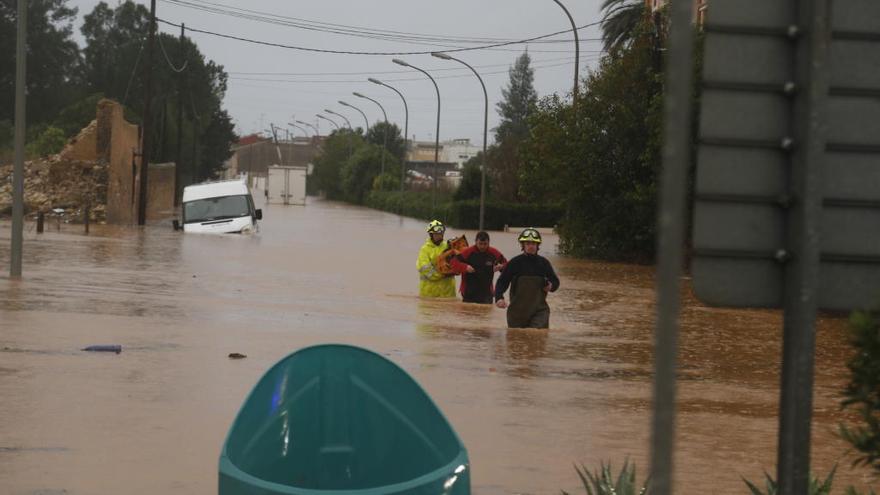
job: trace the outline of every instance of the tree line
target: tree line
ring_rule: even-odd
[[[81,48],[74,39],[73,26],[78,10],[69,6],[67,0],[28,0],[27,83],[27,152],[30,157],[55,153],[95,117],[97,100],[110,97],[124,105],[127,119],[138,124],[142,122],[145,82],[143,77],[150,15],[146,7],[128,0],[111,7],[102,0],[84,18],[80,31],[85,42]],[[184,181],[191,182],[214,176],[230,154],[230,146],[237,138],[231,118],[221,104],[227,87],[227,74],[223,67],[206,58],[190,39],[157,32],[153,68],[153,102],[151,106],[151,157],[153,162],[176,162],[180,164]],[[0,45],[10,49],[0,51],[0,161],[11,158],[14,112],[15,53],[17,17],[15,0],[0,0]],[[178,112],[182,112],[181,125],[178,125]]]

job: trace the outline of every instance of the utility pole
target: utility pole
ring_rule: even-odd
[[[180,204],[182,187],[182,161],[183,121],[183,98],[185,79],[185,70],[179,73],[178,95],[177,136],[177,149],[175,169],[174,204],[176,206]],[[185,24],[181,22],[180,43],[180,54],[181,60],[185,60]]]
[[[147,58],[144,71],[145,83],[145,100],[142,124],[142,142],[138,205],[138,225],[145,225],[146,221],[147,195],[147,186],[150,148],[151,144],[150,135],[150,122],[152,91],[152,71],[156,24],[156,0],[151,0],[150,20],[147,51]]]
[[[18,0],[17,26],[16,67],[14,143],[13,190],[13,217],[10,272],[10,278],[20,279],[22,271],[23,221],[24,207],[23,203],[24,181],[24,157],[26,94],[26,44],[27,22],[27,0]]]

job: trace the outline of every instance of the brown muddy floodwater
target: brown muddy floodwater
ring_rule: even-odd
[[[618,466],[627,458],[636,462],[642,480],[647,468],[652,370],[653,270],[648,267],[567,259],[553,254],[556,237],[546,234],[543,253],[556,265],[562,288],[550,296],[551,330],[507,330],[503,310],[457,302],[422,301],[417,296],[416,254],[424,239],[423,222],[371,210],[315,200],[306,207],[266,206],[260,235],[210,237],[172,232],[168,222],[141,230],[93,226],[89,237],[73,225],[39,235],[27,224],[23,281],[8,280],[10,223],[0,223],[0,493],[16,495],[95,494],[216,494],[218,456],[227,431],[246,394],[270,365],[297,349],[316,343],[343,342],[374,349],[402,366],[429,392],[463,439],[471,457],[473,492],[480,494],[581,492],[573,463],[594,467],[606,459]],[[748,493],[741,477],[757,480],[775,465],[781,319],[778,311],[715,309],[700,304],[687,293],[683,310],[675,493],[685,494]],[[846,444],[835,436],[848,349],[844,320],[823,316],[818,333],[812,468],[822,475],[840,461],[835,486],[867,486],[868,472],[851,469]],[[510,257],[518,252],[514,234],[492,233],[492,243]],[[122,344],[122,354],[80,352],[91,344]],[[246,360],[229,360],[230,352],[246,353]]]

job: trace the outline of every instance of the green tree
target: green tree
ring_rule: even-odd
[[[519,200],[519,180],[521,160],[519,146],[529,137],[529,117],[536,109],[537,95],[533,86],[534,72],[530,65],[530,57],[527,52],[520,55],[509,71],[509,81],[507,87],[502,89],[503,100],[496,105],[501,121],[496,130],[496,144],[488,153],[487,162],[489,166],[488,171],[495,185],[494,192],[496,199],[512,202]]]
[[[845,388],[842,406],[856,413],[858,421],[840,425],[841,436],[859,452],[854,464],[869,466],[876,473],[880,473],[880,323],[876,312],[856,312],[850,317],[851,343],[854,352],[847,365],[851,373],[850,381]]]
[[[28,125],[49,122],[58,110],[76,98],[79,92],[76,75],[80,59],[78,48],[72,37],[72,24],[76,18],[77,9],[68,7],[67,0],[29,0],[27,26],[27,117]],[[13,0],[0,0],[0,54],[0,121],[12,122],[14,118],[15,76],[16,64],[17,2]]]
[[[610,52],[629,47],[638,35],[640,27],[651,14],[643,0],[604,0],[599,9],[604,12],[601,24],[603,45],[606,52]]]
[[[385,132],[387,127],[387,151],[401,162],[405,158],[405,142],[402,136],[400,128],[395,124],[391,123],[379,122],[370,128],[366,135],[366,141],[382,147],[385,140]]]
[[[196,173],[195,182],[216,177],[222,171],[224,162],[233,154],[229,144],[238,140],[231,118],[225,110],[217,108],[212,113],[202,137],[201,167]]]
[[[387,153],[379,146],[372,144],[367,144],[357,149],[351,159],[347,160],[341,171],[343,197],[347,201],[362,205],[367,194],[377,185],[381,187],[386,181],[381,180],[377,183],[376,179],[380,174],[383,153],[385,157],[385,165],[386,175],[399,175],[399,164],[396,158]]]
[[[525,139],[529,131],[528,117],[533,112],[537,99],[537,94],[533,86],[534,76],[534,71],[530,66],[531,60],[530,55],[526,52],[518,57],[513,67],[509,68],[509,81],[507,87],[502,89],[503,100],[496,105],[501,121],[499,125],[495,130],[496,136],[496,142]]]
[[[229,115],[221,108],[227,85],[227,75],[222,66],[206,58],[190,39],[159,33],[157,37],[153,76],[153,97],[151,109],[151,160],[155,162],[179,162],[184,181],[211,177],[219,170],[235,137]],[[140,73],[143,65],[145,34],[148,28],[149,11],[143,6],[127,0],[112,8],[102,1],[84,19],[82,33],[86,41],[83,72],[90,91],[99,92],[126,105],[132,110],[129,115],[136,123],[142,120],[145,85]],[[178,148],[178,109],[183,109],[183,140]]]
[[[342,170],[352,154],[365,145],[361,135],[347,130],[337,132],[334,132],[323,142],[321,154],[315,158],[313,171],[308,184],[313,193],[323,191],[328,199],[342,199]]]
[[[477,155],[469,159],[464,165],[462,169],[462,179],[452,198],[457,201],[461,200],[478,199],[481,194],[481,190],[482,172],[481,167],[484,157],[481,151]],[[490,189],[490,182],[487,177],[486,189],[488,197]]]

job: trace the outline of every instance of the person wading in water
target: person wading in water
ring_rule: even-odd
[[[559,288],[560,282],[549,261],[538,254],[539,246],[542,241],[540,233],[535,228],[525,228],[518,237],[523,252],[511,259],[499,277],[495,291],[495,305],[500,308],[507,308],[507,320],[509,328],[549,328],[550,309],[546,301],[547,292],[554,292]],[[510,305],[505,301],[504,294],[510,285]]]
[[[496,249],[490,246],[489,233],[481,231],[476,234],[476,244],[465,249],[453,259],[451,265],[455,272],[462,275],[460,290],[464,302],[487,304],[492,304],[494,291],[493,285],[494,273],[503,270],[507,263],[507,259]]]

